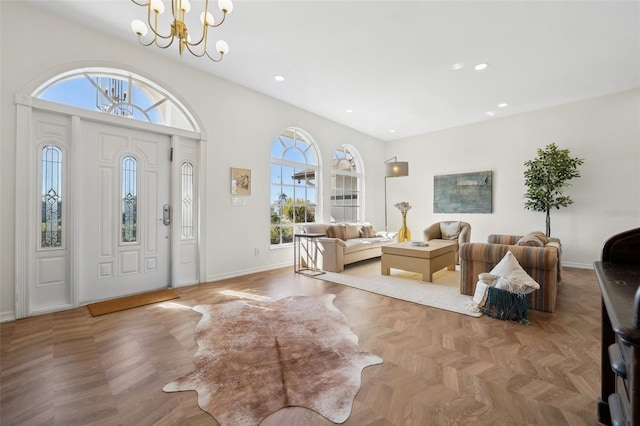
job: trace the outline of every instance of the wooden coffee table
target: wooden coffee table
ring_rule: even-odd
[[[424,281],[432,282],[432,275],[433,273],[446,267],[455,267],[455,252],[456,242],[429,241],[427,246],[419,246],[413,245],[409,242],[396,243],[382,246],[381,275],[389,275],[391,268],[409,271],[413,272],[422,273]]]

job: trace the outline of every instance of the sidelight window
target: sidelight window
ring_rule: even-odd
[[[194,185],[194,169],[192,163],[183,163],[181,170],[182,192],[181,196],[182,202],[182,231],[181,235],[183,239],[192,239],[194,236],[194,217],[193,201]]]

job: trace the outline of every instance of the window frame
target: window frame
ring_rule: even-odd
[[[310,135],[302,129],[294,128],[285,128],[274,137],[271,142],[270,173],[269,179],[270,191],[270,248],[287,247],[293,245],[293,235],[299,232],[304,224],[315,223],[318,217],[321,217],[321,167],[318,146]],[[289,203],[286,192],[293,193],[294,197],[291,208],[294,222],[283,221],[285,214],[283,210]],[[288,168],[294,171],[290,178],[293,183],[286,183],[282,175],[283,168]],[[296,215],[300,207],[304,207],[305,221],[295,221]],[[287,154],[296,152],[304,158],[305,162],[295,160],[287,158]],[[300,203],[295,202],[298,198],[297,192],[304,190],[304,201]],[[280,169],[279,179],[275,179],[273,173],[274,165]],[[274,187],[279,187],[278,193],[286,197],[275,199]],[[281,151],[280,156],[274,156],[274,149],[277,143],[281,144],[276,151]],[[279,242],[274,243],[274,228],[278,229],[277,233]],[[313,220],[306,220],[312,210],[314,214]],[[308,199],[309,192],[313,192],[315,199]],[[306,148],[301,150],[298,144],[304,144]],[[292,140],[291,145],[287,146],[286,140]],[[296,175],[301,179],[295,179]]]

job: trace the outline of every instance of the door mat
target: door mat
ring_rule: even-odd
[[[170,289],[164,289],[156,291],[100,302],[88,304],[87,306],[94,317],[101,315],[133,308],[164,301],[179,298],[179,295]]]

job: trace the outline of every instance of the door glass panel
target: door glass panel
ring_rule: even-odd
[[[122,164],[122,243],[133,243],[137,242],[137,162],[135,158],[128,156],[123,159]]]
[[[182,177],[182,238],[188,239],[193,238],[193,165],[189,163],[184,163],[182,166],[181,179]]]
[[[42,191],[41,212],[41,248],[50,248],[62,246],[62,152],[57,146],[45,146],[42,151],[42,159],[41,163],[42,181],[41,187]]]

